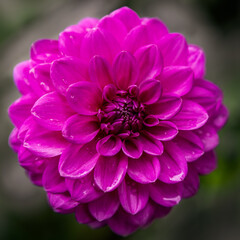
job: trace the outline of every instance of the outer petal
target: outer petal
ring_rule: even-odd
[[[8,142],[9,140],[9,144],[12,149],[17,153],[18,152],[20,147],[22,143],[20,142],[18,138],[18,134],[19,130],[16,128],[14,128],[10,134],[9,138]]]
[[[68,87],[72,84],[80,81],[84,81],[89,80],[88,71],[88,67],[86,63],[82,60],[76,58],[70,57],[66,58],[62,58],[53,62],[51,69],[51,76],[53,83],[55,87],[58,92],[64,95],[66,95],[66,91]]]
[[[179,65],[188,65],[188,48],[187,43],[183,35],[176,33],[172,33],[164,36],[159,40],[157,44],[162,54],[164,61],[164,66]]]
[[[116,84],[120,89],[125,90],[131,85],[135,84],[137,80],[138,74],[138,70],[136,62],[134,58],[129,52],[123,51],[119,53],[114,61],[113,66],[113,74]]]
[[[163,182],[172,184],[173,183],[181,182],[185,177],[187,173],[187,164],[184,155],[181,151],[174,143],[170,142],[165,142],[164,145],[164,152],[159,158],[158,156],[160,163],[161,167],[161,171],[159,176],[159,180]]]
[[[182,190],[182,185],[181,183],[173,184],[168,184],[158,181],[149,186],[150,188],[150,197],[157,203],[166,207],[171,207],[177,204],[181,201],[183,189]]]
[[[63,135],[67,140],[77,144],[84,144],[91,141],[98,133],[100,128],[100,125],[96,116],[87,116],[76,114],[69,118],[68,119],[65,123],[62,130]]]
[[[205,74],[205,61],[206,63],[204,52],[200,47],[193,45],[189,45],[188,48],[189,55],[188,56],[188,62],[189,66],[193,69],[194,73],[194,75],[196,79],[203,78]]]
[[[99,188],[105,192],[113,191],[121,183],[125,176],[127,170],[128,164],[128,160],[127,158],[124,154],[120,153],[116,155],[109,157],[104,157],[102,156],[99,158],[94,170],[94,179]]]
[[[94,217],[93,217],[89,211],[88,206],[87,204],[80,204],[76,207],[75,212],[76,220],[81,224],[88,224],[95,221]]]
[[[207,121],[208,119],[208,115],[204,108],[202,107],[198,104],[192,101],[186,100],[183,101],[183,102],[181,111],[170,120],[174,123],[175,123],[179,130],[192,130],[197,129],[204,125]]]
[[[100,107],[102,102],[102,98],[100,89],[93,83],[87,82],[80,82],[73,84],[71,84],[67,91],[67,96],[66,96],[69,103],[72,108],[73,109],[80,114],[87,115],[95,115]]]
[[[155,157],[147,154],[143,154],[139,159],[129,159],[128,171],[128,175],[135,181],[143,184],[147,183],[151,183],[156,181],[159,175],[160,171],[160,164],[158,158]]]
[[[162,71],[163,65],[163,60],[159,49],[156,45],[152,44],[150,45],[144,46],[140,48],[136,51],[134,55],[136,59],[139,66],[139,71],[140,69],[138,83],[140,83],[146,80],[154,78],[160,75]]]
[[[173,95],[182,96],[189,92],[191,90],[193,82],[193,72],[190,67],[176,66],[171,66],[169,67],[165,67],[160,77],[160,83],[161,81],[163,91],[163,95]]]
[[[143,149],[143,147],[141,141],[138,139],[133,139],[129,138],[131,139],[125,139],[123,142],[122,149],[125,154],[129,157],[134,158],[138,158],[142,155]]]
[[[59,171],[61,176],[65,177],[76,178],[80,178],[86,176],[95,166],[99,155],[96,151],[96,143],[94,140],[82,146],[71,144],[63,153],[60,158],[59,165]]]
[[[215,113],[212,117],[210,121],[213,123],[214,127],[218,130],[222,128],[226,123],[229,116],[229,113],[226,107],[222,104],[219,108],[217,112],[215,112]]]
[[[134,215],[135,214],[142,210],[146,205],[148,201],[149,195],[149,193],[145,185],[139,184],[128,178],[125,178],[122,182],[118,189],[120,202],[125,211],[129,213]]]
[[[117,210],[119,206],[119,201],[117,192],[113,191],[115,192],[107,193],[105,193],[102,197],[96,200],[89,203],[88,205],[90,213],[99,221],[101,222],[102,221],[112,217],[115,213]]]
[[[50,130],[58,131],[63,129],[62,128],[64,123],[67,119],[69,117],[74,113],[72,109],[69,106],[65,98],[60,95],[56,92],[52,92],[47,94],[46,94],[37,100],[31,110],[31,112],[37,122],[44,127]]]

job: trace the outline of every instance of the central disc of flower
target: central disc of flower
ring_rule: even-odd
[[[144,115],[144,106],[140,103],[135,95],[130,93],[126,91],[119,90],[114,97],[110,100],[103,103],[100,115],[101,125],[101,129],[107,134],[111,133],[116,134],[123,138],[132,135],[137,136],[142,128],[142,124]]]

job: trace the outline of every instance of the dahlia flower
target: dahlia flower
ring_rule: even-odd
[[[219,142],[218,131],[226,122],[229,113],[222,102],[223,98],[222,91],[214,84],[204,79],[205,69],[205,59],[203,50],[197,46],[188,44],[184,36],[178,33],[170,33],[164,23],[156,18],[141,18],[131,9],[123,7],[100,19],[86,18],[75,25],[70,26],[60,33],[58,40],[44,39],[33,42],[30,53],[30,59],[20,63],[14,69],[14,81],[22,96],[9,107],[9,115],[15,127],[10,136],[9,141],[12,148],[17,152],[20,164],[25,170],[33,183],[45,189],[49,203],[57,213],[74,213],[78,222],[96,228],[107,224],[116,234],[127,235],[139,228],[147,225],[153,220],[167,215],[173,206],[179,203],[181,199],[193,196],[199,188],[199,175],[208,174],[216,168],[215,148]]]

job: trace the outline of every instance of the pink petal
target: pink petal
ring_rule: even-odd
[[[88,224],[94,221],[95,219],[91,214],[89,211],[88,206],[87,204],[80,204],[76,207],[75,212],[75,216],[77,221],[81,224]]]
[[[144,104],[152,104],[156,102],[160,99],[162,90],[161,85],[162,84],[158,81],[153,79],[151,80],[147,80],[141,83],[140,87],[139,88],[139,100]]]
[[[41,125],[47,129],[57,131],[62,130],[64,122],[74,113],[72,109],[69,106],[66,100],[66,99],[56,92],[52,92],[42,96],[42,97],[37,100],[31,110],[32,115],[33,115],[35,120]]]
[[[186,159],[186,161],[190,162],[194,161],[203,155],[204,151],[203,150],[203,144],[201,140],[196,134],[191,131],[180,131],[178,135],[173,140],[173,142],[177,144],[177,145],[183,152]]]
[[[81,57],[81,55],[80,51],[83,38],[86,33],[87,32],[83,30],[79,32],[70,31],[69,29],[69,31],[65,31],[59,34],[59,49],[62,54],[66,56],[70,56]]]
[[[51,62],[57,58],[61,57],[58,49],[58,42],[57,40],[45,39],[41,39],[43,40],[38,40],[32,44],[30,52],[30,55],[31,59],[37,62]]]
[[[98,18],[88,17],[86,17],[82,19],[78,22],[78,26],[84,29],[91,28],[95,27],[97,24],[99,20]]]
[[[108,84],[110,85],[106,85],[103,90],[102,95],[104,100],[108,102],[110,102],[115,98],[117,90],[116,86],[112,84]]]
[[[159,121],[159,119],[152,115],[147,115],[144,119],[143,124],[146,126],[150,127],[158,125]]]
[[[182,195],[182,185],[181,183],[173,184],[168,184],[158,181],[150,185],[150,197],[157,203],[166,207],[171,207],[177,204],[181,201]]]
[[[43,186],[42,183],[42,174],[30,172],[26,171],[26,173],[31,181],[34,185],[42,187]]]
[[[122,182],[118,189],[120,202],[125,211],[133,215],[137,213],[143,209],[146,205],[148,201],[149,195],[148,191],[145,185],[140,184],[136,182],[135,182],[129,178],[125,178]]]
[[[87,203],[96,199],[102,196],[103,192],[99,190],[96,186],[94,182],[93,175],[93,171],[87,175],[79,179],[65,178],[66,185],[70,194],[72,199],[79,202],[83,203]]]
[[[43,176],[42,180],[45,191],[49,192],[56,193],[66,192],[67,190],[66,185],[64,179],[59,175],[58,168],[58,159],[53,159],[49,160],[48,164],[43,174]]]
[[[113,16],[105,16],[99,21],[98,26],[101,29],[108,32],[112,35],[113,35],[116,40],[118,40],[119,44],[123,44],[122,43],[124,39],[127,34],[127,30],[123,23],[120,20]]]
[[[189,45],[188,48],[189,55],[188,56],[188,65],[193,69],[195,78],[198,79],[203,78],[205,74],[205,66],[206,62],[204,52],[202,49],[197,46],[193,45]]]
[[[217,112],[213,115],[211,121],[216,129],[218,130],[222,128],[226,123],[228,119],[229,115],[228,109],[222,104],[219,108]]]
[[[10,118],[12,122],[15,126],[19,128],[23,123],[30,115],[31,113],[30,111],[33,105],[36,100],[36,98],[29,94],[23,96],[18,99],[9,107],[8,112]]]
[[[142,155],[143,151],[143,147],[141,141],[139,139],[135,139],[131,138],[129,139],[125,139],[123,142],[122,149],[123,151],[128,157],[133,158],[138,158]]]
[[[138,70],[137,66],[136,61],[132,55],[128,52],[127,51],[123,51],[119,53],[115,59],[113,65],[113,73],[114,79],[119,89],[125,90],[131,85],[135,84],[137,80],[138,74]]]
[[[73,213],[75,208],[78,204],[79,203],[73,200],[72,200],[68,193],[52,193],[48,192],[48,195],[47,193],[49,203],[54,210],[55,212],[64,213]]]
[[[134,55],[138,64],[140,69],[138,82],[140,83],[146,80],[155,78],[156,77],[161,74],[163,65],[163,62],[161,54],[157,46],[157,45],[152,44],[150,45],[144,46],[140,48],[136,51]]]
[[[74,110],[80,114],[87,115],[95,115],[100,107],[102,102],[102,98],[100,89],[93,83],[89,82],[79,82],[74,84],[73,84],[68,88],[66,96],[70,106],[71,106],[73,110]]]
[[[156,103],[146,106],[146,111],[147,113],[155,116],[162,120],[166,120],[171,118],[178,113],[181,108],[182,104],[182,99],[177,97],[169,96],[170,97],[165,96],[167,97],[163,97]]]
[[[36,125],[34,124],[36,123],[33,117],[31,116],[27,118],[23,123],[19,129],[17,138],[22,142],[24,141],[27,131],[31,128],[32,125]]]
[[[61,177],[80,178],[86,176],[95,166],[99,155],[96,151],[96,141],[92,141],[84,145],[76,145],[72,144],[67,148],[65,150],[61,156],[60,158],[59,165],[59,170]]]
[[[23,146],[25,147],[35,154],[35,155],[43,157],[54,157],[60,155],[69,144],[62,136],[60,131],[50,131],[42,127],[35,123],[28,131],[26,134]]]
[[[193,72],[190,67],[178,66],[173,66],[169,67],[165,67],[159,79],[161,83],[163,91],[163,95],[173,95],[182,96],[189,92],[191,90],[193,82]]]
[[[116,136],[112,135],[109,135],[99,140],[96,147],[99,154],[103,156],[113,156],[118,153],[121,149],[122,145],[122,142],[120,138]]]
[[[159,180],[165,183],[169,183],[170,184],[180,182],[184,179],[187,173],[187,164],[184,155],[181,151],[181,149],[177,147],[174,143],[170,142],[165,142],[164,145],[164,153],[160,156],[158,157],[160,162],[161,167],[161,171],[159,176]]]
[[[177,126],[179,130],[192,130],[197,129],[204,125],[207,121],[208,119],[208,115],[204,108],[202,107],[198,104],[192,101],[186,100],[184,100],[182,106],[181,111],[170,120]]]
[[[158,178],[160,171],[160,166],[158,158],[155,157],[147,154],[143,154],[139,159],[129,159],[128,168],[128,175],[135,181],[143,184],[155,182]]]
[[[215,148],[219,143],[219,137],[217,132],[215,128],[212,126],[208,124],[209,125],[205,125],[199,129],[198,128],[195,132],[199,137],[202,141],[204,146],[204,151],[207,152]]]
[[[155,139],[149,136],[142,134],[141,134],[139,138],[143,147],[143,151],[148,154],[153,155],[161,155],[163,152],[163,143],[162,145],[161,141]]]
[[[90,77],[91,81],[95,83],[102,89],[107,85],[112,83],[112,72],[109,63],[103,58],[99,56],[95,56],[91,59],[89,67]]]
[[[216,169],[217,165],[217,161],[216,154],[215,155],[214,151],[211,151],[207,152],[202,156],[191,164],[195,167],[199,174],[205,175],[210,173]]]
[[[198,177],[198,172],[193,167],[189,167],[187,176],[186,177],[183,182],[183,196],[184,198],[188,198],[194,196],[197,192],[199,188],[200,182],[199,175]]]
[[[76,58],[71,57],[73,58],[67,57],[69,58],[62,58],[53,62],[51,69],[51,76],[53,83],[55,87],[58,92],[64,95],[66,95],[66,91],[69,86],[74,83],[81,81],[86,81],[89,79],[88,72],[88,67],[85,62],[81,60]]]
[[[188,46],[184,36],[178,33],[173,33],[163,36],[158,42],[158,46],[162,54],[164,61],[164,66],[179,65],[187,66],[188,64]]]
[[[140,19],[138,15],[134,11],[127,7],[122,7],[112,12],[110,15],[111,16],[116,19],[120,20],[124,25],[127,29],[128,31],[132,29],[134,27],[140,24]]]
[[[16,128],[14,128],[10,134],[9,139],[8,141],[10,146],[16,153],[18,152],[21,145],[22,144],[20,140],[19,142],[18,135],[19,130]]]
[[[84,37],[82,42],[81,51],[81,56],[87,61],[89,61],[93,56],[98,55],[105,58],[105,59],[111,63],[112,63],[113,60],[116,54],[120,51],[120,47],[118,41],[109,33],[98,27],[94,27],[96,28],[89,29],[87,33]]]
[[[148,134],[154,138],[158,140],[165,141],[171,140],[172,139],[178,134],[178,130],[176,126],[172,122],[164,121],[160,121],[158,125],[151,127],[146,127],[145,129],[147,134]]]
[[[100,198],[96,200],[91,202],[88,204],[89,210],[93,217],[95,217],[98,221],[102,222],[101,221],[111,218],[114,215],[117,210],[119,206],[119,201],[117,192],[109,192],[111,193],[106,193]]]
[[[28,60],[26,61],[21,62],[14,67],[13,74],[14,81],[17,87],[20,92],[20,93],[25,94],[29,93],[31,90],[29,80],[29,71],[31,67],[31,62]]]
[[[127,170],[128,164],[128,160],[127,158],[124,154],[120,153],[116,155],[111,157],[106,157],[102,156],[99,158],[94,170],[94,179],[99,188],[105,192],[113,191],[116,187],[117,188],[124,178]]]
[[[84,144],[91,141],[98,133],[100,128],[100,125],[96,116],[87,116],[76,114],[69,118],[68,119],[65,123],[62,130],[63,137],[64,137],[69,141],[78,144]]]
[[[167,28],[163,22],[156,18],[143,18],[142,20],[142,24],[146,26],[148,31],[150,35],[152,40],[155,42],[156,42],[161,38],[168,33],[168,29]]]

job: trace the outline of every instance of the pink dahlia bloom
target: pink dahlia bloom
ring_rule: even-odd
[[[29,60],[19,63],[14,70],[14,81],[22,96],[9,107],[9,115],[15,127],[10,136],[10,145],[18,154],[20,164],[26,171],[33,183],[44,187],[50,204],[55,211],[62,213],[75,213],[77,221],[95,228],[107,224],[116,234],[127,235],[139,228],[148,225],[153,219],[165,216],[181,199],[193,196],[199,188],[199,175],[211,173],[216,167],[216,158],[213,150],[218,144],[218,131],[226,122],[228,113],[222,102],[223,97],[222,92],[216,85],[204,79],[205,69],[205,57],[202,49],[197,46],[188,44],[183,35],[176,33],[169,33],[167,27],[157,18],[141,18],[131,9],[123,7],[100,19],[88,18],[81,20],[78,24],[70,26],[60,33],[58,40],[43,39],[32,44]]]

